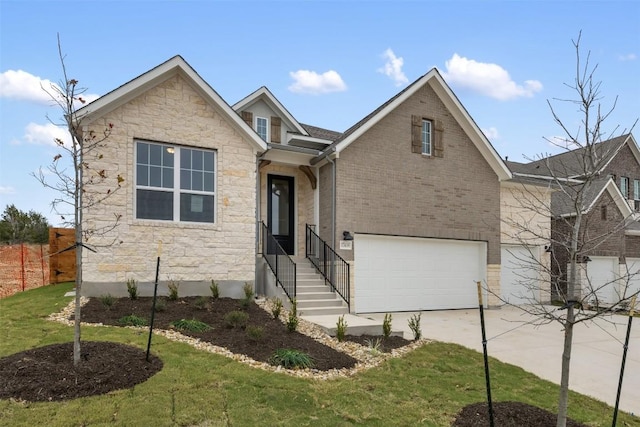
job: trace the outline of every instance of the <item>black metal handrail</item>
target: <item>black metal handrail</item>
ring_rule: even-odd
[[[263,221],[261,230],[262,244],[262,254],[275,276],[276,284],[281,286],[285,293],[292,302],[296,295],[296,264],[286,252],[275,238]]]
[[[350,265],[340,255],[315,233],[309,224],[306,224],[306,243],[305,248],[306,256],[331,287],[347,304],[350,312]]]

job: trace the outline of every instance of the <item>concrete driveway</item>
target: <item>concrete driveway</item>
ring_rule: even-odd
[[[485,310],[488,355],[504,362],[518,366],[544,379],[559,384],[563,343],[563,332],[558,322],[540,326],[526,325],[534,318],[513,307],[504,307],[500,309]],[[627,316],[609,316],[590,323],[579,324],[574,329],[573,347],[570,374],[570,389],[595,398],[614,406],[615,402],[628,320]],[[482,352],[482,343],[479,310],[430,311],[422,312],[421,326],[424,338],[454,343]],[[620,404],[620,409],[640,417],[640,318],[634,318],[626,361]],[[408,326],[408,320],[414,313],[392,313],[393,328],[403,330],[406,338],[414,338]],[[382,322],[385,313],[359,315]]]

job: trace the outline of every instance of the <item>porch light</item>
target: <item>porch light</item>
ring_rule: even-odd
[[[585,263],[592,261],[590,257],[588,256],[583,256],[582,262]]]
[[[546,246],[545,247],[545,252],[548,253],[552,253],[553,251],[552,246],[550,245]]]
[[[351,235],[349,231],[343,231],[343,240],[348,241],[352,241],[354,239],[352,235]]]

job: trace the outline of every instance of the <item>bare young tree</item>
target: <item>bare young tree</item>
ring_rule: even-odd
[[[572,129],[574,122],[562,118],[553,102],[547,101],[555,123],[561,128],[564,136],[547,141],[566,150],[564,154],[553,156],[540,156],[525,164],[510,164],[518,185],[511,200],[516,206],[510,206],[511,217],[503,218],[511,241],[529,249],[516,257],[515,266],[518,284],[528,304],[517,307],[535,316],[538,325],[557,321],[562,327],[564,334],[557,427],[566,427],[568,403],[569,378],[574,326],[627,307],[634,294],[639,292],[629,287],[634,272],[629,271],[606,283],[592,281],[586,270],[589,254],[617,243],[616,239],[625,239],[624,230],[637,224],[628,206],[626,198],[619,194],[612,177],[601,174],[628,136],[613,138],[614,133],[627,134],[632,130],[605,132],[602,125],[615,109],[617,97],[610,108],[602,109],[601,82],[595,80],[596,66],[590,65],[590,52],[584,57],[580,50],[581,33],[577,40],[572,40],[576,55],[576,70],[573,82],[565,85],[574,93],[575,99],[555,99],[556,102],[567,103],[578,109],[580,117],[577,129]],[[620,289],[613,301],[602,299],[603,292],[612,288],[614,284]],[[542,257],[536,245],[547,241]],[[548,305],[552,298],[562,303],[561,307]],[[540,224],[550,219],[550,229]]]
[[[43,89],[62,113],[62,121],[55,121],[47,117],[51,123],[64,128],[68,133],[70,141],[66,142],[59,138],[55,140],[60,152],[54,156],[46,174],[42,169],[32,175],[46,187],[58,191],[58,196],[52,202],[52,209],[60,216],[63,223],[75,229],[75,244],[68,249],[76,249],[75,309],[73,362],[77,367],[81,359],[80,342],[82,271],[83,248],[96,251],[86,244],[91,236],[104,234],[117,226],[121,216],[116,216],[108,226],[97,228],[89,227],[83,221],[83,211],[103,202],[119,188],[124,180],[120,175],[109,177],[106,171],[93,168],[91,163],[102,158],[99,149],[110,135],[113,125],[109,123],[100,133],[85,128],[77,111],[86,101],[83,95],[87,90],[78,86],[79,81],[68,76],[59,35],[58,36],[58,50],[62,71],[62,78],[60,82]],[[104,190],[104,184],[112,180],[112,186]]]

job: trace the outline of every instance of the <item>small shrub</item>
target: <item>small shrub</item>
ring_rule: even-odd
[[[379,337],[374,339],[369,339],[365,340],[365,344],[366,344],[371,355],[379,355],[382,351],[382,341]]]
[[[194,303],[195,307],[200,310],[205,309],[207,304],[207,300],[206,298],[201,296],[196,299]]]
[[[288,369],[294,369],[301,368],[299,369],[312,368],[314,364],[312,358],[307,354],[297,350],[287,349],[279,349],[270,357],[269,362],[271,365],[284,367]]]
[[[246,312],[238,311],[231,311],[225,315],[224,319],[226,324],[228,328],[245,328],[249,318],[249,316]]]
[[[158,298],[156,301],[155,308],[155,312],[162,312],[166,311],[167,305],[167,303],[165,299],[163,298]]]
[[[338,319],[336,327],[336,337],[339,342],[340,342],[344,341],[346,333],[347,325],[347,323],[344,319],[344,315],[343,315],[338,318]]]
[[[249,300],[255,295],[253,287],[249,282],[245,282],[243,289],[245,295],[245,299]]]
[[[109,294],[107,294],[99,297],[99,299],[103,305],[107,310],[110,310],[113,305],[115,304],[116,300],[116,298]]]
[[[246,327],[246,332],[247,336],[251,341],[256,342],[261,340],[263,336],[264,332],[264,328],[261,326],[256,326],[250,325]]]
[[[129,296],[130,300],[136,300],[138,297],[138,288],[135,279],[128,279],[127,282],[127,289]]]
[[[206,332],[212,328],[207,324],[198,320],[194,319],[188,320],[182,319],[171,322],[170,326],[180,331],[191,332]]]
[[[277,297],[273,299],[271,306],[271,313],[274,319],[278,319],[281,313],[283,305],[282,300],[281,300]]]
[[[382,327],[383,331],[383,336],[388,339],[391,333],[392,325],[392,316],[390,313],[386,313],[384,318]]]
[[[212,278],[210,288],[213,300],[214,299],[215,300],[219,298],[220,294],[219,286]]]
[[[168,286],[169,292],[168,297],[170,300],[174,300],[174,301],[178,299],[178,288],[179,284],[173,281],[171,281]]]
[[[295,298],[291,301],[291,309],[290,309],[286,324],[288,332],[294,332],[297,328],[299,323],[299,319],[297,313],[297,302]]]
[[[409,327],[413,333],[414,339],[416,341],[420,339],[422,334],[421,331],[420,323],[421,319],[421,313],[416,314],[412,315],[408,322]]]
[[[136,326],[138,327],[147,326],[148,324],[147,320],[144,318],[131,314],[132,315],[125,316],[119,319],[118,323],[123,326]]]
[[[242,309],[245,310],[247,310],[249,307],[251,303],[251,299],[244,298],[240,300],[240,304]]]

